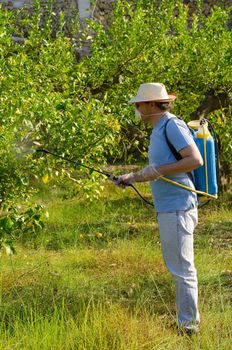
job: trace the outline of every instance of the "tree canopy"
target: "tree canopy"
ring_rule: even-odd
[[[132,107],[128,105],[128,99],[136,93],[140,84],[146,82],[163,82],[170,93],[176,93],[178,97],[173,107],[173,112],[187,121],[211,89],[216,94],[224,93],[230,99],[232,82],[232,35],[229,23],[230,9],[224,9],[218,6],[213,8],[211,14],[207,17],[202,14],[200,1],[196,13],[190,18],[188,12],[188,7],[180,1],[163,1],[156,2],[138,0],[135,4],[124,0],[115,2],[114,9],[107,28],[96,19],[89,19],[84,30],[80,34],[67,37],[64,30],[64,15],[60,13],[60,30],[54,35],[52,26],[53,12],[47,11],[42,25],[39,1],[33,15],[29,17],[25,12],[10,12],[1,8],[0,13],[0,74],[1,78],[0,113],[1,122],[0,129],[1,158],[0,171],[0,192],[2,209],[12,208],[17,204],[17,200],[28,197],[34,179],[47,174],[58,179],[72,178],[65,165],[54,159],[47,157],[41,158],[31,152],[32,141],[39,141],[43,146],[59,153],[89,164],[102,165],[116,160],[120,162],[127,155],[126,161],[134,163],[146,159],[146,150],[149,130],[137,120]],[[232,162],[231,119],[231,109],[230,104],[208,115],[220,137],[221,147],[221,161],[229,170]],[[81,178],[73,179],[78,189],[85,185],[86,192],[90,194],[97,179],[93,173],[86,179]],[[90,55],[80,58],[78,53],[87,41],[90,46]],[[25,41],[20,44],[12,40],[14,35],[25,37]],[[79,32],[78,24],[73,33]]]

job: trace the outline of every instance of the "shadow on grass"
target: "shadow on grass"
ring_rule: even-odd
[[[216,249],[230,250],[232,247],[232,220],[219,219],[216,221],[210,222],[206,224],[204,223],[200,223],[196,230],[196,246],[201,247],[208,247]]]
[[[44,283],[33,283],[19,286],[15,285],[11,290],[4,294],[4,301],[1,306],[0,311],[0,324],[7,329],[12,328],[16,319],[24,322],[33,322],[34,314],[38,320],[47,317],[52,317],[57,310],[60,314],[68,312],[74,318],[83,318],[87,310],[90,303],[107,308],[107,305],[117,305],[126,309],[130,313],[136,315],[145,314],[149,316],[169,314],[175,319],[175,308],[173,284],[170,279],[162,275],[157,277],[151,276],[141,276],[134,281],[118,282],[116,280],[108,281],[104,284],[98,283],[85,283],[74,286],[64,286],[58,278],[45,279]]]
[[[99,202],[90,203],[85,206],[80,203],[71,202],[69,212],[68,203],[64,204],[64,208],[54,208],[55,216],[49,219],[46,223],[44,229],[35,235],[27,233],[20,238],[20,242],[23,246],[35,249],[41,246],[49,250],[57,250],[69,247],[77,247],[86,245],[90,245],[96,248],[102,247],[111,240],[124,239],[131,239],[147,232],[147,222],[154,223],[155,219],[154,211],[143,204],[139,198],[132,199],[128,198],[124,199],[115,199],[109,201],[105,199]],[[130,225],[133,218],[134,225]],[[140,224],[138,228],[137,222]]]
[[[20,241],[21,245],[28,248],[36,249],[42,246],[44,249],[56,251],[72,247],[92,247],[98,249],[108,246],[108,242],[115,241],[119,239],[125,239],[130,240],[136,238],[141,234],[141,230],[135,225],[128,225],[124,223],[114,223],[102,221],[97,223],[87,223],[79,224],[76,228],[72,225],[68,226],[55,228],[50,225],[44,231],[37,235],[28,237],[25,234]]]

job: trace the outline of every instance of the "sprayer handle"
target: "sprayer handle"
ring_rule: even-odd
[[[109,178],[114,182],[116,182],[117,181],[119,177],[116,176],[112,174],[109,174]],[[126,187],[133,186],[130,184],[122,183],[118,186]]]
[[[112,180],[114,182],[118,180],[118,177],[112,174],[106,174],[110,180]]]

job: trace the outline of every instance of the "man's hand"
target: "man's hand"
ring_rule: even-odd
[[[133,183],[137,182],[156,181],[161,175],[157,170],[155,166],[153,165],[149,165],[141,170],[141,171],[133,173],[125,174],[121,176],[120,175],[115,183],[115,184],[124,188],[129,185],[133,184]]]
[[[115,184],[123,188],[124,188],[129,185],[134,184],[132,183],[136,182],[135,179],[135,173],[130,173],[126,174],[119,176],[117,180],[116,179]]]

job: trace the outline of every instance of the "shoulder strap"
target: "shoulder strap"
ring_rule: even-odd
[[[167,120],[167,121],[164,127],[164,133],[166,141],[172,153],[176,159],[178,161],[182,159],[182,158],[181,154],[177,151],[168,138],[167,132],[166,128],[167,130],[167,125],[174,117],[172,118]],[[190,179],[193,183],[195,183],[193,175],[191,172],[188,172],[187,174]],[[177,117],[174,118],[178,119]]]
[[[168,119],[165,125],[164,129],[164,133],[166,141],[170,149],[174,156],[175,156],[176,160],[181,160],[182,158],[181,154],[178,152],[177,151],[168,138],[167,133],[167,125],[173,118],[169,119]]]

